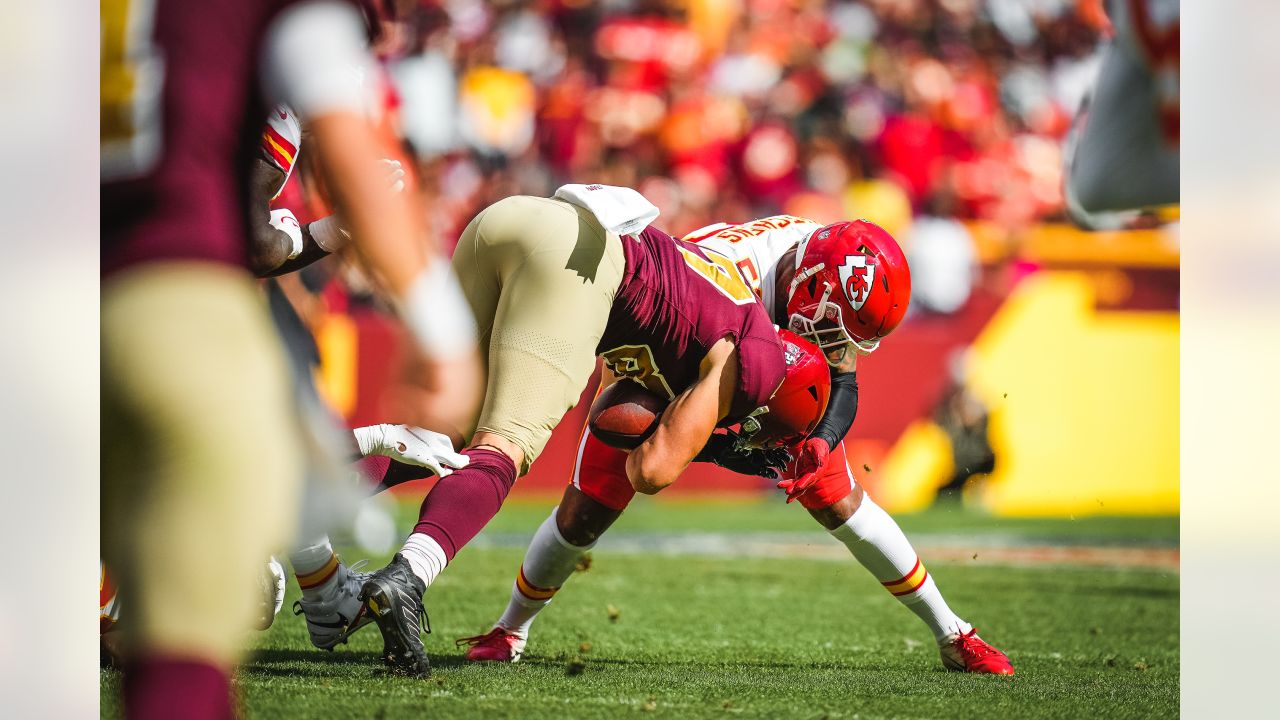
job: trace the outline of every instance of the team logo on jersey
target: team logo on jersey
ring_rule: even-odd
[[[845,294],[850,304],[855,311],[860,310],[867,300],[870,294],[874,277],[875,265],[869,262],[866,255],[848,255],[838,269],[840,281]]]

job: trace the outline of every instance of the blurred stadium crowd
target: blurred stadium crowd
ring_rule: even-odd
[[[597,182],[637,188],[662,209],[662,227],[678,235],[708,224],[788,212],[827,223],[853,216],[872,220],[899,236],[919,214],[985,220],[1013,229],[1062,214],[1062,149],[1071,121],[1100,65],[1099,42],[1107,24],[1098,2],[1070,0],[610,0],[594,3],[577,0],[389,0],[377,5],[382,29],[375,46],[391,81],[386,100],[400,134],[419,164],[424,206],[447,248],[478,209],[499,198],[518,193],[547,196],[562,182]]]

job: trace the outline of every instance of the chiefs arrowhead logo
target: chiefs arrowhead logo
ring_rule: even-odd
[[[860,310],[867,300],[870,294],[874,277],[875,265],[868,262],[868,257],[861,254],[848,255],[838,269],[842,288],[850,304],[855,311]]]

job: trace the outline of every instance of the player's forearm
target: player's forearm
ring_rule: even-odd
[[[266,221],[254,223],[249,252],[250,269],[257,277],[269,277],[281,274],[281,268],[288,262],[292,247],[292,239],[284,232],[276,229]]]
[[[386,172],[373,131],[360,116],[339,111],[315,119],[311,124],[319,164],[355,250],[363,258],[369,271],[394,300],[408,329],[441,376],[479,376],[475,321],[472,310],[449,263],[437,253],[434,244],[414,219],[406,195],[388,186]]]
[[[357,251],[371,270],[396,298],[405,298],[418,275],[435,259],[431,244],[414,222],[410,204],[404,195],[387,191],[381,168],[370,159],[383,155],[371,129],[363,119],[351,113],[330,113],[316,119],[310,124],[322,172]]]
[[[279,274],[278,269],[287,262],[294,249],[295,237],[278,225],[282,219],[273,216],[270,204],[275,191],[285,182],[285,175],[280,169],[259,157],[254,163],[251,172],[252,203],[251,207],[252,221],[250,225],[249,261],[251,270],[260,278]],[[295,219],[292,225],[295,232],[300,231]]]
[[[295,257],[286,259],[272,270],[265,273],[257,273],[263,277],[273,277],[297,271],[329,255],[330,251],[323,247],[315,241],[310,232],[310,226],[304,226],[302,230],[304,241],[303,251]]]
[[[286,233],[266,224],[256,226],[250,253],[250,266],[255,275],[259,277],[275,277],[299,270],[331,254],[314,240],[309,231],[309,226],[301,228],[302,240],[302,251],[293,257],[289,257],[293,250],[293,240]]]
[[[664,412],[654,433],[629,454],[626,465],[628,477],[637,493],[654,494],[671,485],[700,452],[718,423],[728,413],[737,385],[737,354],[731,343],[723,339],[708,355],[700,379],[673,400]]]
[[[850,429],[855,419],[858,405],[858,389],[855,372],[832,372],[831,392],[828,404],[820,421],[811,436],[823,438],[832,449],[843,439]]]
[[[709,388],[699,383],[675,399],[664,412],[657,428],[649,438],[629,454],[626,465],[629,480],[636,491],[645,494],[654,494],[671,485],[691,462],[705,444],[715,427],[717,398],[714,386]]]

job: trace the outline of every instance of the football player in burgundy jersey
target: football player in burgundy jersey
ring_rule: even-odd
[[[160,1],[152,4],[105,2],[102,7],[102,288],[103,544],[106,558],[132,596],[124,607],[126,640],[125,709],[129,717],[232,717],[229,672],[242,653],[242,635],[255,614],[254,590],[263,560],[291,532],[288,521],[301,473],[301,431],[281,350],[248,270],[248,163],[266,111],[261,89],[308,117],[323,155],[322,169],[359,249],[398,300],[433,376],[418,405],[422,416],[467,424],[480,371],[475,362],[473,321],[446,264],[432,259],[414,232],[409,207],[383,191],[372,135],[360,112],[351,68],[368,61],[359,14],[346,3],[230,0],[215,4]],[[260,453],[259,444],[270,436],[272,452]]]
[[[593,372],[598,355],[624,375],[671,398],[655,432],[626,457],[624,472],[632,489],[652,494],[671,484],[704,447],[716,427],[738,423],[767,402],[784,378],[785,358],[771,320],[734,268],[695,245],[647,226],[658,210],[632,190],[597,185],[561,187],[555,198],[509,197],[480,212],[463,234],[453,259],[489,354],[489,378],[481,420],[464,453],[471,461],[428,492],[412,534],[390,564],[372,575],[361,593],[389,648],[403,648],[403,654],[385,659],[415,674],[426,675],[430,668],[421,638],[422,595],[451,559],[495,515],[518,475],[525,473],[566,411],[575,404]]]
[[[293,171],[302,146],[302,128],[295,112],[283,104],[270,109],[259,147],[259,155],[251,170],[249,267],[258,277],[272,277],[298,270],[348,244],[351,237],[334,214],[302,226],[289,209],[270,207]],[[357,596],[367,574],[352,570],[340,561],[326,535],[293,549],[288,556],[303,594],[294,611],[305,616],[312,644],[321,649],[331,649],[369,621]],[[447,436],[420,428],[390,423],[354,429],[352,446],[359,449],[361,474],[376,488],[433,475],[443,477],[467,460],[455,452]],[[115,584],[104,563],[100,585],[100,628],[103,663],[116,663],[115,637],[121,604]],[[283,602],[286,580],[284,568],[274,557],[266,564],[260,613],[255,624],[262,631],[270,627]],[[272,288],[268,293],[278,324],[300,328],[295,344],[307,344],[298,354],[315,357],[314,343],[286,300]],[[383,159],[386,187],[392,192],[404,191],[404,172],[398,161]],[[310,367],[301,376],[310,377]]]
[[[844,222],[825,227],[801,218],[780,215],[737,226],[717,225],[689,234],[684,240],[695,240],[703,254],[729,270],[734,268],[779,325],[787,326],[821,348],[830,367],[830,398],[816,427],[793,449],[796,456],[779,478],[765,456],[740,457],[709,445],[704,454],[731,470],[777,478],[789,501],[798,500],[884,587],[920,617],[932,631],[947,669],[981,673],[1013,674],[1008,657],[977,636],[973,628],[952,612],[897,523],[857,485],[847,461],[842,439],[852,425],[857,406],[856,357],[872,352],[903,318],[910,298],[910,275],[904,256],[894,239],[881,228],[865,221]],[[620,469],[625,453],[609,447],[589,433],[583,433],[571,481],[559,506],[537,531],[514,584],[508,608],[489,633],[462,641],[472,645],[466,656],[471,660],[511,662],[521,657],[533,619],[569,577],[580,558],[623,511],[634,495]]]

